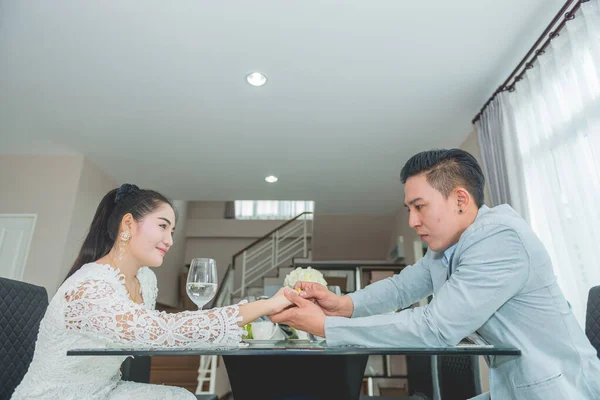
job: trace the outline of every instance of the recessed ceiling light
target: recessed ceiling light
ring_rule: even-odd
[[[275,176],[272,175],[265,177],[265,181],[269,183],[274,183],[278,181],[278,178]]]
[[[247,82],[251,85],[257,87],[263,86],[267,81],[267,77],[263,74],[259,72],[254,72],[247,75]]]

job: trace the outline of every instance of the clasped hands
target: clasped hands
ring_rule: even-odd
[[[353,310],[353,303],[349,296],[338,296],[319,283],[301,281],[296,283],[295,288],[301,290],[284,289],[284,296],[292,303],[288,307],[279,312],[269,316],[270,320],[275,323],[281,323],[318,336],[325,337],[325,320],[326,316],[334,316],[351,317]]]

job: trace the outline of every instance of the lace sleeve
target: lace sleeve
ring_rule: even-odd
[[[237,324],[241,319],[237,305],[202,311],[187,311],[171,314],[148,309],[126,298],[118,293],[114,285],[102,280],[86,280],[66,292],[65,322],[67,329],[93,333],[111,341],[139,346],[184,347],[203,343],[226,344],[238,344],[244,331]]]

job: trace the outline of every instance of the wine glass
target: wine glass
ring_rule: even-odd
[[[199,310],[215,296],[217,289],[217,274],[216,263],[214,259],[206,258],[194,258],[191,262],[186,285],[186,291],[191,300],[198,306]]]
[[[341,290],[340,286],[327,286],[328,290],[329,290],[338,296],[341,296]]]

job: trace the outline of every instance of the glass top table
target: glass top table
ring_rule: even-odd
[[[219,355],[223,358],[235,400],[254,400],[258,398],[271,400],[290,399],[326,400],[333,399],[359,399],[366,365],[370,355],[447,356],[475,356],[479,355],[517,357],[521,354],[519,349],[506,346],[474,345],[461,345],[453,347],[433,348],[398,347],[384,348],[352,346],[328,347],[326,341],[286,340],[275,341],[248,340],[247,346],[236,347],[162,348],[137,348],[115,347],[88,349],[73,349],[67,352],[67,356],[182,356]]]
[[[518,356],[522,353],[516,348],[505,346],[477,345],[460,345],[452,347],[431,347],[427,348],[413,347],[391,347],[387,348],[355,346],[340,346],[336,347],[328,346],[326,341],[288,340],[247,340],[247,346],[224,347],[210,346],[190,348],[138,348],[116,347],[81,349],[75,349],[68,351],[67,356],[173,356],[180,355],[184,356],[197,355],[256,356],[268,356],[337,355],[421,355],[425,356],[438,355],[484,355],[507,356]]]

